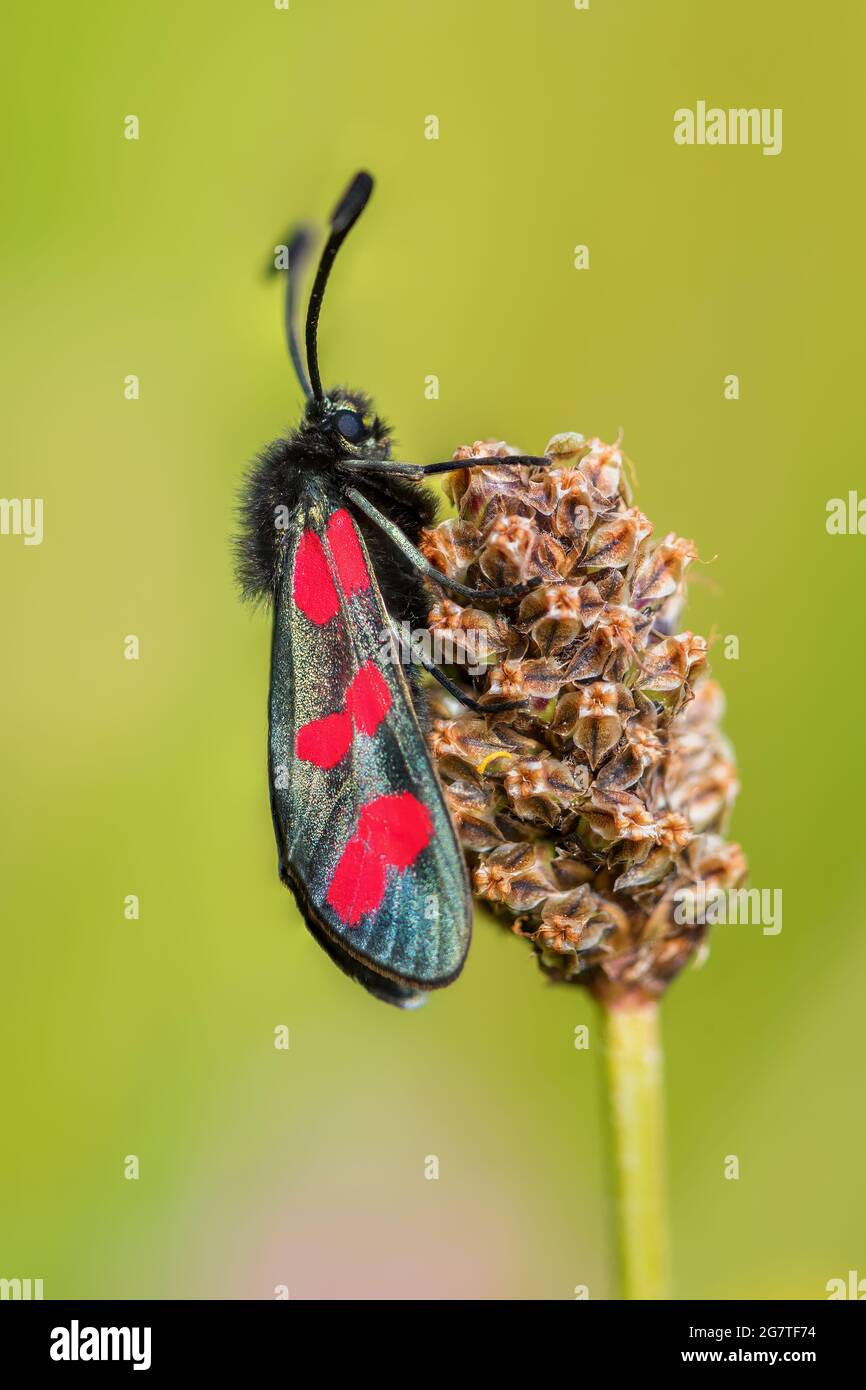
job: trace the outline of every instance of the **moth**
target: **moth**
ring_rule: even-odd
[[[318,360],[318,325],[324,294],[337,253],[369,200],[374,181],[362,171],[352,181],[334,211],[310,295],[304,332],[305,362],[295,322],[298,280],[312,240],[303,227],[286,241],[286,345],[307,404],[298,427],[263,450],[247,472],[241,495],[236,567],[244,596],[272,605],[268,754],[270,800],[281,879],[293,892],[310,931],[338,966],[377,998],[406,1008],[422,1003],[427,991],[451,983],[463,967],[471,935],[471,898],[465,865],[424,738],[421,673],[385,658],[387,634],[398,622],[425,629],[432,584],[468,603],[486,604],[526,593],[540,581],[478,591],[435,570],[418,549],[422,531],[435,519],[436,500],[424,483],[428,477],[466,467],[455,461],[418,465],[392,460],[390,430],[365,394],[343,388],[323,389]],[[444,672],[423,661],[431,674],[470,708],[478,703]],[[496,463],[541,465],[545,460],[520,455]]]

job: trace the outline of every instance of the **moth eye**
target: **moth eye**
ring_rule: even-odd
[[[349,442],[356,443],[363,439],[367,433],[362,416],[351,410],[343,409],[336,412],[334,419],[336,426],[343,438]]]

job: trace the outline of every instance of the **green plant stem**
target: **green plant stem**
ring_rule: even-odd
[[[622,1296],[629,1300],[657,1300],[669,1298],[665,1182],[662,1059],[658,1003],[641,999],[604,1004],[606,1067],[615,1165],[617,1178],[616,1217],[621,1273]]]

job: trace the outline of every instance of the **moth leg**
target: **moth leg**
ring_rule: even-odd
[[[351,470],[360,473],[386,473],[420,481],[429,476],[454,472],[468,468],[510,466],[549,467],[551,461],[547,456],[513,456],[471,459],[459,461],[451,460],[423,465],[419,465],[381,460],[365,461],[343,464]]]
[[[545,456],[512,455],[514,456],[472,459],[459,461],[452,460],[417,466],[422,477],[438,474],[443,474],[478,467],[520,466],[550,468],[551,459]]]
[[[535,589],[543,582],[540,576],[523,583],[498,588],[478,589],[460,583],[446,576],[430,564],[400,529],[377,509],[357,489],[349,488],[346,495],[348,499],[369,517],[388,537],[418,572],[435,584],[459,597],[475,602],[523,596]]]
[[[498,701],[485,704],[467,694],[437,666],[422,656],[420,662],[424,669],[446,690],[468,709],[474,712],[484,714],[492,714],[526,707],[527,701],[523,699]]]
[[[496,713],[526,707],[528,702],[524,699],[497,701],[485,704],[465,692],[432,661],[425,657],[422,652],[418,652],[415,658],[422,668],[429,674],[447,691],[467,708],[477,713]],[[392,637],[392,650],[396,650],[400,643],[401,636],[393,619],[388,619]]]

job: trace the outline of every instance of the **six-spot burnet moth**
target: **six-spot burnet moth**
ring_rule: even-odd
[[[423,529],[434,521],[436,503],[423,478],[466,466],[452,461],[421,466],[392,461],[388,428],[365,395],[344,389],[323,390],[318,364],[317,329],[324,292],[337,251],[369,200],[373,179],[363,171],[354,178],[333,214],[309,300],[305,333],[306,365],[295,326],[296,285],[311,237],[302,229],[286,242],[286,333],[291,360],[308,402],[298,429],[268,446],[252,465],[241,493],[238,574],[245,596],[271,601],[273,616],[269,710],[269,781],[280,878],[293,890],[311,932],[339,966],[378,998],[407,1008],[422,1001],[426,990],[450,983],[463,967],[471,933],[471,900],[465,866],[422,732],[423,705],[416,672],[383,659],[383,635],[396,622],[423,629],[430,603],[425,584],[435,584],[465,600],[484,603],[525,593],[538,582],[479,592],[436,571],[416,548]],[[436,668],[422,661],[431,674],[469,706],[475,702]],[[521,456],[496,461],[500,464],[543,464],[546,460]]]

